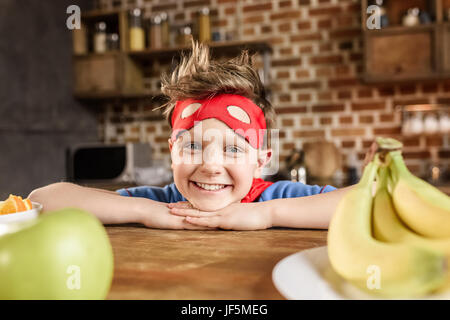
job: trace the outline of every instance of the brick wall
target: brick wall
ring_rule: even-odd
[[[360,23],[360,0],[278,0],[274,1],[256,0],[220,0],[174,1],[164,0],[142,1],[99,0],[97,6],[105,8],[119,6],[130,8],[135,5],[147,6],[150,12],[167,11],[171,20],[177,22],[190,21],[197,10],[206,5],[212,9],[213,29],[233,33],[243,40],[265,39],[270,42],[273,49],[270,77],[273,88],[272,102],[276,108],[278,116],[277,124],[280,129],[280,160],[284,159],[292,148],[301,148],[304,142],[322,139],[333,141],[342,152],[344,163],[349,153],[356,151],[360,160],[376,136],[389,136],[402,140],[405,145],[404,153],[408,166],[417,174],[423,175],[429,162],[431,148],[439,150],[439,155],[448,167],[450,160],[450,143],[448,135],[403,137],[401,133],[401,113],[395,110],[398,105],[422,103],[450,103],[450,81],[385,85],[366,85],[360,79],[363,68],[363,47]],[[155,155],[159,158],[169,158],[167,143],[169,128],[165,121],[150,121],[152,103],[140,101],[128,101],[121,105],[108,105],[105,114],[100,118],[104,141],[149,141],[154,147]],[[159,71],[168,69],[167,65],[155,63],[149,72],[145,87],[157,90]]]

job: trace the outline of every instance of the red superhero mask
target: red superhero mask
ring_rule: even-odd
[[[178,100],[174,109],[171,120],[173,130],[171,138],[174,142],[179,134],[184,131],[192,128],[198,122],[206,119],[213,118],[217,119],[223,122],[241,136],[253,147],[257,149],[262,146],[264,133],[266,128],[266,121],[262,109],[249,99],[240,95],[230,94],[221,94],[209,99],[200,100],[190,99],[179,101]]]

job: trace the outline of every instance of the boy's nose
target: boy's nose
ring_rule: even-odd
[[[205,164],[214,165],[223,165],[223,154],[219,148],[215,147],[208,146],[208,147],[204,149],[203,154],[203,161],[201,161]]]
[[[221,152],[215,148],[206,148],[203,153],[203,159],[201,169],[203,173],[212,174],[220,174],[223,170],[223,156]]]
[[[200,169],[201,173],[206,176],[219,175],[222,173],[223,169],[221,166],[213,163],[209,163],[203,162],[203,163]]]

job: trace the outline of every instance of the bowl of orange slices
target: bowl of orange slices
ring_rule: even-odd
[[[24,199],[20,196],[10,194],[8,198],[4,201],[0,201],[0,224],[4,223],[17,222],[24,221],[37,218],[39,215],[39,213],[42,209],[42,205],[38,203],[30,201],[28,198]]]

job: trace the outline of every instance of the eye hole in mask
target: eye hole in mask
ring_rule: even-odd
[[[227,110],[230,115],[234,118],[240,121],[245,123],[250,124],[250,118],[246,111],[240,107],[232,105],[228,106],[227,105]]]
[[[201,106],[201,104],[199,103],[193,103],[184,108],[180,116],[182,120],[190,116],[196,112]]]

